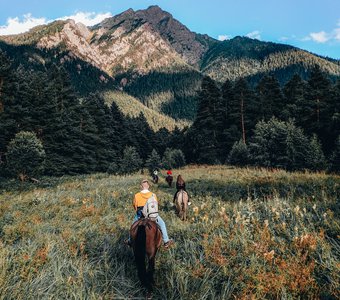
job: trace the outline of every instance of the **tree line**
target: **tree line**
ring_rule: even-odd
[[[115,103],[108,105],[100,94],[92,93],[85,95],[75,92],[68,74],[63,68],[54,64],[47,66],[45,70],[31,70],[21,66],[14,68],[5,53],[0,51],[0,176],[35,174],[35,172],[55,176],[99,172],[122,174],[133,172],[145,166],[150,170],[160,167],[173,168],[189,163],[211,164],[224,163],[284,168],[290,170],[298,170],[302,169],[339,171],[340,133],[340,80],[333,84],[316,66],[307,82],[296,75],[282,88],[277,79],[269,75],[264,76],[255,88],[251,88],[246,80],[227,81],[220,87],[210,77],[204,77],[198,95],[197,115],[191,127],[182,130],[176,129],[170,133],[165,127],[156,132],[152,130],[143,114],[133,118],[124,116]]]
[[[100,94],[93,93],[86,96],[80,95],[74,91],[68,74],[63,68],[53,64],[48,67],[46,71],[28,70],[22,67],[12,68],[11,62],[4,53],[0,51],[0,176],[21,174],[24,178],[26,173],[34,174],[38,169],[41,174],[59,176],[66,174],[76,174],[97,172],[126,173],[142,168],[155,149],[157,155],[163,156],[166,151],[176,153],[174,141],[177,129],[172,133],[165,129],[161,129],[158,133],[153,132],[143,114],[133,118],[123,116],[114,101],[109,107]],[[169,164],[173,167],[178,167],[178,161],[170,161],[163,157],[158,164]],[[44,169],[31,162],[43,162]],[[184,164],[184,159],[179,164]]]
[[[304,81],[299,75],[295,75],[282,88],[275,76],[265,75],[253,89],[244,78],[233,82],[227,79],[220,88],[210,77],[203,77],[196,119],[185,135],[186,144],[183,149],[188,161],[208,164],[229,162],[241,165],[254,165],[270,167],[278,167],[291,170],[306,169],[318,170],[325,169],[339,170],[340,99],[340,80],[334,83],[321,71],[319,67],[315,66],[308,80]]]

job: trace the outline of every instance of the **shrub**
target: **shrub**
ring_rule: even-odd
[[[185,157],[182,151],[178,149],[175,149],[167,148],[164,153],[163,159],[162,162],[163,167],[167,169],[178,168],[179,168],[185,165]]]

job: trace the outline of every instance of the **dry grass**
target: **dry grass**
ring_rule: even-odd
[[[151,187],[161,200],[162,215],[167,224],[170,236],[176,240],[176,246],[168,251],[161,251],[157,257],[155,299],[164,299],[336,299],[339,295],[339,207],[337,202],[339,198],[340,178],[320,173],[288,173],[280,170],[250,169],[235,169],[223,166],[193,166],[174,171],[175,175],[181,173],[186,181],[192,204],[187,222],[180,221],[175,215],[172,205],[173,189],[167,188],[162,175],[160,185]],[[121,176],[108,176],[103,174],[54,179],[45,179],[40,186],[26,185],[19,187],[7,185],[0,197],[0,299],[111,299],[141,297],[141,293],[132,254],[123,244],[133,217],[131,201],[134,193],[138,191],[138,185],[141,175]]]

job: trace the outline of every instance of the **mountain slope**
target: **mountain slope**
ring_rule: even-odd
[[[116,16],[109,18],[94,26],[87,27],[72,20],[56,21],[44,26],[38,26],[23,34],[0,37],[8,45],[2,44],[0,47],[9,49],[9,45],[14,45],[20,48],[19,52],[12,47],[9,52],[20,53],[11,55],[19,64],[23,62],[31,65],[34,60],[42,69],[47,60],[66,66],[79,93],[85,94],[92,90],[122,90],[132,95],[147,107],[161,114],[165,114],[174,118],[192,120],[196,111],[196,94],[204,75],[208,75],[220,83],[227,79],[234,80],[244,77],[249,78],[255,85],[263,75],[270,73],[277,76],[283,85],[296,72],[303,78],[307,78],[311,69],[317,65],[332,78],[338,78],[340,74],[340,62],[318,56],[303,50],[287,45],[265,42],[244,37],[238,37],[222,42],[205,35],[194,33],[168,13],[157,6],[151,6],[147,9],[135,11],[130,9]],[[38,52],[32,55],[34,47]]]
[[[304,78],[315,65],[319,65],[322,70],[332,76],[340,76],[340,66],[339,61],[331,60],[318,56],[292,46],[287,45],[261,41],[244,37],[236,37],[230,40],[222,42],[211,47],[202,60],[201,71],[205,74],[210,76],[216,80],[221,81],[225,81],[226,79],[235,80],[241,77],[246,77],[261,74],[273,73],[292,67]]]

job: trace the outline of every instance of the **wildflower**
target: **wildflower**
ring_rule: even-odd
[[[235,223],[237,223],[241,220],[240,211],[239,213],[238,211],[237,216],[235,219]]]
[[[196,205],[193,209],[194,213],[197,215],[199,211],[199,209]]]
[[[269,251],[271,252],[264,253],[264,258],[268,261],[270,261],[274,258],[275,252],[274,250]]]
[[[300,208],[298,205],[297,205],[294,210],[296,213],[297,214],[299,212]]]

